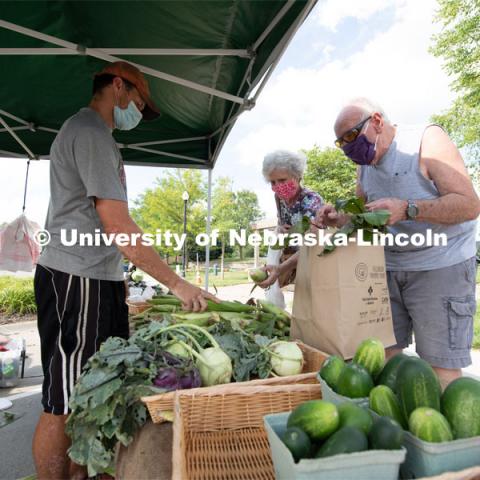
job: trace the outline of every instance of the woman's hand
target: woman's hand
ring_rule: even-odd
[[[337,227],[341,227],[347,223],[349,219],[349,216],[344,214],[338,213],[333,205],[327,204],[319,208],[316,214],[315,219],[312,223],[318,228]]]
[[[278,225],[277,228],[277,233],[288,233],[291,228],[291,225],[287,224],[282,224],[284,225]]]
[[[258,283],[257,285],[265,289],[269,287],[275,283],[278,280],[280,272],[279,271],[279,267],[275,265],[269,265],[265,266],[260,269],[268,273],[268,275],[267,279],[262,282]]]

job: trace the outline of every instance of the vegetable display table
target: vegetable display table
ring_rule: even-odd
[[[119,446],[116,457],[116,469],[115,476],[116,480],[129,480],[137,478],[144,480],[170,480],[172,473],[172,423],[164,423],[160,425],[153,424],[151,421],[148,421],[136,434],[132,443],[127,447]]]

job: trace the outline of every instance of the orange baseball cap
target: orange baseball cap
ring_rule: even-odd
[[[129,82],[135,86],[145,104],[142,114],[144,120],[152,120],[156,118],[160,115],[159,109],[154,103],[151,98],[149,87],[148,83],[143,74],[138,68],[124,61],[119,61],[108,64],[102,71],[95,74],[95,76],[105,74],[109,74],[117,76]]]

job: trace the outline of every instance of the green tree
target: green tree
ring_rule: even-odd
[[[333,203],[340,198],[347,198],[355,195],[356,175],[356,167],[354,163],[346,157],[340,149],[327,147],[323,149],[315,145],[311,150],[305,151],[307,158],[307,167],[304,176],[304,185],[314,191],[320,194],[326,203]]]
[[[250,225],[262,218],[263,214],[258,204],[258,197],[254,192],[247,190],[241,190],[235,193],[235,205],[232,212],[232,216],[234,227],[239,231],[244,228],[247,232],[247,235],[251,233]],[[238,246],[240,259],[243,260],[243,251],[244,247]]]
[[[477,163],[471,163],[471,164],[467,166],[468,172],[471,178],[474,187],[479,194],[480,194],[480,163],[476,162]]]
[[[444,67],[446,71],[453,79],[451,86],[457,94],[457,98],[447,111],[433,117],[434,121],[444,126],[460,147],[465,147],[472,158],[480,159],[480,28],[480,0],[438,0],[439,6],[435,21],[443,26],[441,32],[433,37],[434,43],[430,51],[436,56],[441,57],[445,60]]]
[[[189,195],[187,207],[187,249],[194,248],[194,240],[196,235],[205,230],[205,224],[206,210],[205,206],[206,194],[206,185],[199,170],[183,170],[177,169],[166,173],[164,177],[156,179],[154,187],[145,191],[134,203],[135,207],[132,210],[132,216],[142,229],[150,233],[156,233],[157,228],[163,232],[169,229],[172,233],[183,234],[183,225],[184,203],[181,195],[185,190]],[[173,247],[160,246],[156,249],[165,257],[173,256],[177,257],[183,252],[175,251]]]
[[[232,180],[227,177],[220,177],[216,182],[212,197],[212,214],[213,218],[212,225],[213,229],[218,229],[219,233],[219,240],[221,244],[221,265],[220,270],[222,280],[224,277],[224,269],[225,247],[229,237],[229,230],[235,228],[235,224],[232,213],[234,212],[236,199],[232,186]]]

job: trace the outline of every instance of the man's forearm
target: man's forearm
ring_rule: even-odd
[[[450,193],[433,200],[411,200],[418,205],[419,212],[416,218],[417,221],[449,225],[461,223],[470,220],[476,219],[478,215],[478,201],[474,201],[469,197],[455,193]]]
[[[129,259],[132,263],[143,271],[147,273],[166,286],[171,289],[175,284],[179,278],[167,264],[161,258],[152,246],[143,245],[139,237],[135,245],[123,246],[117,245],[117,247],[123,255]],[[108,233],[124,233],[130,236],[133,234],[142,234],[143,232],[133,220],[131,218],[122,225],[116,228],[117,231]]]

